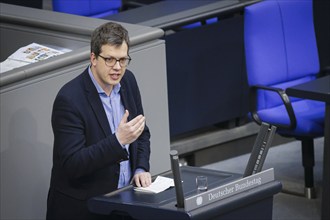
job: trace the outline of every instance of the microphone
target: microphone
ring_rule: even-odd
[[[267,154],[275,134],[276,128],[275,126],[263,122],[261,125],[250,156],[247,166],[244,173],[243,177],[246,177],[254,174],[260,172],[263,166]]]
[[[174,150],[170,151],[171,166],[174,180],[175,189],[176,193],[177,205],[178,208],[184,208],[184,197],[182,185],[181,176],[179,165],[179,161],[178,152],[175,150]]]

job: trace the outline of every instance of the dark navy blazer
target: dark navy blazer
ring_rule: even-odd
[[[54,135],[53,164],[51,180],[51,190],[80,200],[85,200],[93,196],[104,194],[116,190],[118,182],[120,167],[119,163],[124,160],[130,160],[133,174],[136,168],[142,168],[149,172],[150,142],[150,134],[147,125],[140,137],[134,142],[130,144],[129,153],[120,145],[115,136],[111,131],[105,112],[97,91],[86,69],[84,72],[68,83],[61,88],[54,102],[52,116],[52,124]],[[121,89],[120,91],[121,99],[125,109],[129,110],[129,120],[143,113],[142,103],[138,86],[134,75],[127,69],[121,81]]]

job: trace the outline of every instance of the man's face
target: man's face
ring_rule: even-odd
[[[121,65],[119,60],[123,60],[128,57],[128,47],[125,41],[123,44],[119,46],[113,46],[108,44],[101,47],[101,52],[97,58],[95,54],[91,52],[91,69],[94,76],[96,80],[102,88],[106,93],[110,93],[114,85],[119,84],[124,74],[126,69],[126,65]]]

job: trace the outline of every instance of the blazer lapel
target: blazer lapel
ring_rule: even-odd
[[[121,100],[125,109],[125,110],[129,110],[130,109],[129,107],[129,103],[127,99],[127,92],[125,87],[126,85],[125,83],[121,83],[120,93],[121,97]],[[132,119],[131,118],[131,115],[129,115],[128,120]]]
[[[84,77],[83,77],[87,95],[87,98],[94,112],[96,118],[105,135],[106,136],[112,133],[109,124],[108,120],[101,101],[98,93],[91,79],[89,78],[88,70],[86,71],[85,72]]]

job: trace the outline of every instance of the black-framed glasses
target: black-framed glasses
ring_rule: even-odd
[[[113,57],[104,57],[101,55],[97,55],[100,57],[105,61],[105,64],[109,67],[113,67],[118,61],[121,67],[124,67],[128,66],[131,60],[131,57],[130,56],[117,59]]]

